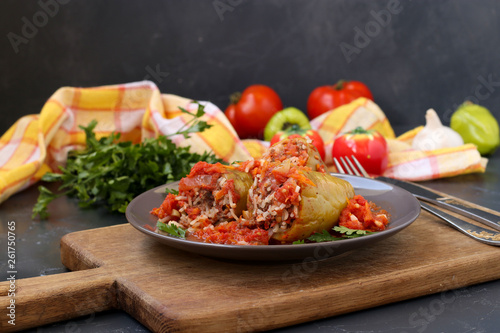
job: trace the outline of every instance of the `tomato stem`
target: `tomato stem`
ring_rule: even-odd
[[[351,134],[367,134],[372,132],[371,130],[367,130],[360,126],[359,126],[354,129],[355,130],[350,131]]]
[[[234,93],[230,95],[230,104],[237,104],[241,98],[242,94],[241,92],[234,92]]]
[[[344,89],[344,87],[347,82],[347,80],[342,79],[338,81],[334,86],[334,87],[336,90],[340,90]]]

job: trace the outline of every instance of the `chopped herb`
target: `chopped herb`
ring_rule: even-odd
[[[181,238],[185,239],[186,238],[185,233],[186,235],[186,231],[183,229],[174,224],[168,224],[158,221],[157,224],[158,229],[171,235],[175,237]]]
[[[307,239],[313,242],[324,242],[340,240],[345,239],[341,237],[336,237],[330,234],[328,231],[324,230],[320,233],[314,233]]]
[[[223,162],[210,152],[199,154],[190,152],[190,147],[178,147],[168,137],[176,135],[182,135],[186,137],[191,133],[204,130],[211,126],[207,123],[198,119],[203,113],[203,105],[198,104],[198,109],[195,115],[183,110],[194,117],[177,132],[171,135],[145,140],[137,145],[129,141],[119,143],[120,133],[113,133],[109,136],[97,140],[94,132],[97,122],[93,120],[87,127],[79,126],[84,130],[86,137],[86,148],[82,151],[72,151],[68,153],[66,167],[60,167],[61,173],[47,173],[42,177],[42,181],[51,182],[62,181],[59,190],[65,192],[55,194],[43,186],[39,186],[39,197],[33,209],[33,219],[37,214],[43,219],[48,217],[47,206],[54,199],[60,196],[65,195],[78,198],[80,207],[88,207],[98,204],[104,204],[110,211],[123,213],[131,200],[143,192],[163,184],[179,180],[190,172],[193,165],[200,161],[205,161],[209,163]]]
[[[64,195],[64,193],[59,194],[55,194],[53,193],[45,187],[44,186],[40,186],[38,187],[39,191],[39,196],[37,201],[33,209],[33,217],[35,216],[35,212],[39,215],[41,219],[48,219],[47,205],[53,200],[59,197],[60,196]]]
[[[195,102],[198,104],[198,108],[196,114],[194,115],[190,112],[181,107],[178,108],[184,113],[194,117],[185,124],[184,124],[182,128],[177,131],[174,135],[182,135],[186,138],[188,138],[190,133],[202,132],[207,129],[213,125],[210,125],[204,121],[200,121],[199,118],[205,114],[204,110],[204,106],[202,104]]]
[[[179,191],[171,188],[166,188],[165,192],[168,194],[172,194],[177,195],[179,194]]]
[[[307,238],[308,241],[313,242],[327,242],[355,238],[367,235],[374,234],[375,232],[364,230],[351,229],[343,226],[336,226],[331,230],[335,233],[340,234],[340,237],[331,234],[326,230],[321,231],[323,232],[318,232],[313,234]],[[305,240],[294,241],[293,244],[304,244]]]
[[[365,230],[352,229],[342,226],[336,226],[332,229],[336,232],[341,233],[343,237],[348,238],[355,238],[366,235],[373,234],[376,232]]]

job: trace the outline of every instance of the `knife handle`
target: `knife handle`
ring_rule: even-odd
[[[484,224],[493,228],[500,231],[500,216],[493,214],[483,210],[463,205],[454,200],[450,199],[443,198],[440,200],[435,200],[415,195],[418,199],[432,203],[436,205],[454,212]]]

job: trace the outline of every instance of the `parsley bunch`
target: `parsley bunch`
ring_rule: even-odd
[[[39,197],[33,209],[33,219],[37,214],[43,219],[48,217],[47,206],[51,201],[60,196],[65,195],[78,198],[80,207],[89,207],[96,204],[104,204],[110,211],[125,212],[128,203],[135,197],[143,192],[168,182],[179,180],[188,174],[194,164],[200,161],[205,161],[209,163],[222,162],[212,153],[206,152],[202,154],[190,153],[190,147],[178,147],[166,136],[146,140],[138,144],[130,142],[119,142],[120,133],[113,133],[109,136],[97,140],[94,131],[97,123],[94,119],[87,127],[80,126],[86,133],[86,149],[82,151],[71,151],[68,155],[66,167],[60,167],[62,173],[46,173],[41,180],[48,182],[62,182],[59,190],[64,192],[55,194],[43,186],[39,186]],[[182,135],[188,138],[190,133],[201,132],[212,126],[199,119],[204,113],[202,104],[198,104],[197,114],[193,114],[181,108],[182,112],[194,116],[183,128],[171,135]]]

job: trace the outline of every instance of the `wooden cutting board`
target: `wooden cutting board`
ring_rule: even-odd
[[[61,240],[62,263],[74,272],[26,279],[16,281],[16,327],[9,325],[2,318],[2,331],[13,329],[18,330],[46,324],[113,308],[123,309],[153,331],[180,331],[205,332],[266,330],[305,322],[492,280],[500,278],[500,248],[482,244],[458,232],[423,210],[421,215],[411,226],[392,237],[371,246],[325,260],[289,263],[256,263],[224,261],[192,254],[168,247],[141,233],[128,224],[71,233]],[[7,282],[1,282],[0,287],[0,308],[8,307]]]

